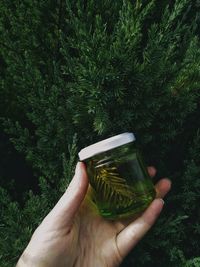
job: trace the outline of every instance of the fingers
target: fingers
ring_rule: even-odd
[[[162,178],[155,186],[156,194],[156,198],[164,198],[169,191],[170,191],[171,185],[171,181],[168,179],[166,178]],[[138,218],[139,214],[138,214],[134,216],[134,217],[126,219],[121,219],[117,221],[114,223],[116,227],[117,230],[120,231],[130,224],[134,219]]]
[[[164,198],[165,196],[169,191],[171,187],[171,181],[169,179],[165,178],[161,179],[155,186],[156,194],[156,198]]]
[[[139,241],[147,232],[152,226],[158,217],[163,207],[164,201],[161,199],[155,199],[148,208],[143,214],[143,215],[130,224],[125,228],[117,235],[116,244],[120,254],[123,259],[130,251]]]
[[[170,180],[166,178],[162,178],[155,186],[156,192],[156,198],[162,198],[167,194],[171,187],[171,182]],[[156,170],[153,166],[149,166],[147,169],[150,176],[150,177],[154,177],[156,174]]]
[[[149,166],[147,169],[150,176],[150,177],[154,177],[156,174],[156,170],[153,166]]]
[[[171,182],[168,178],[163,178],[155,185],[156,193],[156,198],[142,215],[134,221],[130,223],[130,219],[123,223],[123,227],[121,227],[122,231],[118,234],[117,239],[117,244],[119,251],[119,252],[123,259],[129,252],[139,241],[146,233],[152,226],[158,217],[163,207],[163,200],[162,200],[169,191],[171,187]],[[156,170],[152,167],[148,167],[148,171],[150,176],[154,176],[156,172]]]
[[[78,210],[86,194],[88,186],[88,179],[85,166],[83,162],[78,162],[76,168],[75,174],[65,193],[63,195],[58,202],[51,212],[49,213],[45,219],[51,220],[52,222],[56,222],[56,223],[59,228],[62,224],[66,225],[69,224],[69,225],[73,222],[74,217]]]

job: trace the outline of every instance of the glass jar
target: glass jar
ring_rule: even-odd
[[[92,188],[91,199],[97,207],[101,216],[111,219],[124,218],[137,214],[145,210],[155,197],[155,189],[144,164],[140,153],[136,147],[135,141],[135,137],[133,133],[125,133],[109,138],[89,146],[83,149],[79,152],[79,159],[86,164],[89,180]]]

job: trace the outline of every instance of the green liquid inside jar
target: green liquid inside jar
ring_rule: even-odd
[[[145,167],[141,156],[135,146],[135,142],[131,142],[126,144],[104,152],[100,153],[89,158],[83,161],[86,163],[90,183],[92,187],[91,199],[97,207],[101,216],[111,219],[124,218],[135,215],[145,210],[155,197],[156,193],[152,182]]]

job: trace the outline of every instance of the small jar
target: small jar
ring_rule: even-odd
[[[149,176],[146,168],[144,164],[140,153],[136,147],[134,133],[126,133],[120,134],[96,143],[85,148],[79,152],[79,159],[86,164],[90,184],[92,188],[91,199],[97,207],[101,216],[111,219],[124,218],[137,214],[145,210],[155,197],[155,191],[154,186]]]

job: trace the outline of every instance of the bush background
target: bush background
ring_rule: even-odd
[[[200,2],[187,0],[171,1],[143,0],[131,1],[92,0],[84,1],[61,0],[57,1],[43,0],[39,1],[33,0],[12,1],[2,0],[0,4],[0,157],[0,266],[9,267],[14,265],[34,230],[45,215],[54,205],[64,191],[72,176],[77,158],[77,152],[83,147],[106,137],[126,131],[134,132],[147,163],[155,165],[159,171],[155,180],[167,175],[173,182],[173,188],[167,198],[164,212],[153,229],[125,260],[122,266],[155,267],[196,267],[200,266],[200,144],[200,47],[199,43]]]

